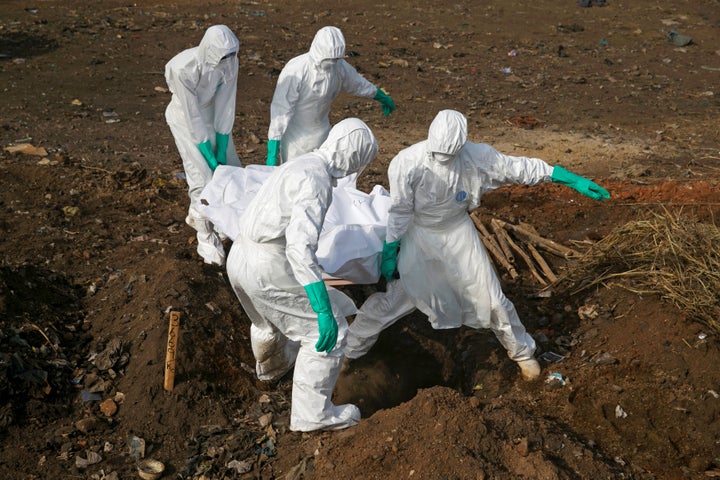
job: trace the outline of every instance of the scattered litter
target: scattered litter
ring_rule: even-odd
[[[286,480],[299,480],[305,478],[306,475],[308,458],[303,458],[301,462],[293,467],[289,470],[285,477]],[[415,470],[411,470],[410,476],[412,476]]]
[[[272,412],[269,412],[259,417],[258,422],[260,426],[264,428],[271,424],[273,416]]]
[[[504,74],[510,74],[512,73],[512,69],[509,67],[504,67],[506,68],[502,68],[501,71]]]
[[[518,127],[530,130],[543,125],[543,122],[532,116],[518,116],[513,118],[506,121],[509,124]]]
[[[514,49],[508,52],[508,56],[513,57],[517,56],[517,51]]]
[[[161,462],[156,460],[150,459],[146,459],[138,464],[138,474],[142,479],[147,480],[156,480],[161,477],[165,469],[165,465]]]
[[[78,207],[74,206],[66,206],[61,208],[64,215],[68,217],[72,217],[78,215],[80,211]]]
[[[605,46],[609,45],[608,44],[607,40],[604,38],[603,38],[599,40],[599,45],[604,47]]]
[[[83,104],[83,102],[81,100],[77,99],[73,99],[71,103],[74,106],[82,106]]]
[[[205,305],[206,308],[216,315],[222,313],[221,310],[215,303],[211,302],[207,302]]]
[[[129,451],[130,456],[138,460],[145,457],[145,440],[132,434],[131,433],[128,439]]]
[[[253,465],[253,461],[251,459],[247,459],[242,461],[234,460],[231,461],[226,464],[226,468],[233,469],[239,474],[243,474],[248,472],[252,469]]]
[[[626,418],[628,415],[620,405],[618,403],[615,408],[615,414],[616,418]]]
[[[27,155],[40,156],[47,156],[48,154],[45,148],[41,147],[36,147],[31,144],[27,143],[21,143],[9,146],[4,149],[11,153],[19,152]]]
[[[547,351],[540,355],[538,358],[549,363],[557,363],[561,361],[566,357],[564,356],[551,351]]]
[[[116,337],[109,341],[104,350],[97,355],[92,361],[97,368],[101,371],[105,371],[116,366],[122,367],[120,360],[123,358],[123,350],[125,346],[125,342],[119,337]]]
[[[599,315],[599,307],[596,303],[591,305],[584,305],[578,308],[578,316],[581,320],[585,321],[592,320],[596,319]]]
[[[83,402],[100,401],[102,400],[102,398],[99,394],[90,392],[89,390],[82,390],[81,393],[81,397]]]
[[[162,93],[167,93],[168,91],[168,89],[164,87],[160,86],[156,86],[155,88],[154,86],[154,91]]]
[[[256,441],[255,449],[255,453],[263,455],[270,457],[274,456],[276,453],[275,445],[272,439],[265,435]]]
[[[592,358],[592,361],[596,366],[611,365],[618,363],[617,359],[607,352],[600,352]]]
[[[666,42],[675,46],[684,46],[689,45],[693,43],[693,41],[691,37],[677,32],[673,29],[667,34],[667,38]]]
[[[86,468],[91,465],[98,463],[102,461],[102,457],[97,453],[89,450],[85,453],[87,458],[83,458],[76,456],[75,463],[76,467],[82,469]]]
[[[43,166],[54,166],[59,164],[60,163],[56,160],[52,160],[46,157],[45,157],[40,160],[39,160],[37,164]]]
[[[241,8],[239,9],[240,13],[243,13],[247,15],[259,17],[263,17],[267,14],[263,11],[259,10],[252,10]]]
[[[714,397],[716,399],[720,398],[720,395],[716,392],[713,390],[708,390],[708,392],[707,393]]]
[[[550,374],[549,374],[545,381],[545,383],[552,384],[558,384],[562,386],[566,385],[567,380],[566,377],[561,374],[561,373],[554,372]]]
[[[120,122],[119,114],[117,112],[111,111],[104,111],[102,115],[105,120],[104,121],[109,124],[112,123],[116,123]]]

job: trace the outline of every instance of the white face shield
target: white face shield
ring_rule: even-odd
[[[319,67],[322,70],[326,72],[332,71],[335,67],[337,65],[338,59],[332,58],[334,59],[325,59],[320,62]]]

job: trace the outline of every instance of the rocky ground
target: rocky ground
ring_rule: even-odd
[[[317,28],[335,24],[346,34],[348,60],[369,79],[390,92],[399,108],[387,119],[376,102],[342,96],[333,107],[332,122],[354,115],[368,122],[380,142],[380,154],[359,180],[361,190],[387,184],[386,168],[396,151],[423,139],[437,110],[451,107],[468,115],[471,141],[490,143],[507,154],[539,157],[592,178],[610,190],[613,199],[599,204],[557,185],[505,188],[487,195],[477,218],[530,223],[542,237],[582,251],[628,222],[669,213],[713,226],[720,207],[719,166],[720,1],[710,0],[670,2],[627,1],[580,7],[575,1],[397,2],[386,4],[319,2],[198,2],[42,1],[4,1],[0,10],[0,84],[4,90],[0,126],[0,420],[0,477],[11,479],[136,479],[138,462],[150,457],[166,464],[165,478],[221,479],[378,478],[444,479],[579,478],[695,479],[720,476],[720,382],[717,326],[656,295],[607,281],[579,291],[580,284],[557,284],[546,290],[520,261],[516,280],[502,270],[503,285],[542,350],[563,356],[559,362],[542,361],[542,380],[525,384],[491,333],[471,330],[433,331],[423,316],[415,313],[384,332],[375,348],[341,376],[335,400],[358,403],[365,417],[358,426],[341,432],[301,434],[288,431],[290,377],[269,385],[254,379],[248,320],[231,291],[224,270],[204,266],[196,254],[193,233],[184,223],[187,201],[182,166],[163,114],[169,98],[162,74],[165,63],[178,51],[196,45],[208,25],[228,24],[242,42],[234,140],[244,164],[263,163],[270,102],[278,73],[287,60],[306,51]],[[169,311],[181,312],[174,391],[162,389]],[[580,261],[548,255],[547,260],[559,274],[576,270]],[[346,287],[358,304],[381,285]],[[717,312],[717,296],[706,311]]]

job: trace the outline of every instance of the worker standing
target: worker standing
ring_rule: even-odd
[[[228,278],[245,311],[251,320],[251,343],[256,362],[256,373],[260,380],[275,380],[294,367],[290,426],[290,430],[303,431],[344,428],[356,424],[361,416],[358,407],[350,404],[337,406],[332,403],[331,396],[341,368],[347,323],[346,317],[355,314],[356,308],[352,300],[340,291],[325,285],[316,255],[318,242],[325,216],[332,201],[332,190],[336,180],[360,171],[377,155],[378,144],[368,126],[359,119],[351,118],[339,122],[319,148],[279,167],[263,184],[242,215],[240,230],[231,248],[227,264]]]
[[[559,166],[551,166],[541,159],[503,155],[487,144],[478,144],[467,141],[467,120],[460,112],[443,109],[429,127],[428,139],[401,151],[390,163],[388,174],[392,199],[381,263],[382,274],[388,282],[387,291],[373,294],[365,301],[349,328],[346,350],[347,358],[354,359],[364,355],[376,341],[381,331],[417,308],[426,315],[434,329],[456,328],[463,325],[473,328],[490,328],[510,356],[519,366],[524,380],[534,380],[540,375],[540,367],[534,356],[536,345],[531,335],[527,333],[512,303],[502,292],[500,282],[468,212],[478,207],[482,194],[507,184],[534,185],[548,181],[564,184],[596,200],[609,199],[609,193],[602,187]]]
[[[320,146],[330,131],[329,113],[333,102],[341,91],[360,97],[372,98],[381,103],[384,115],[389,116],[395,108],[393,99],[358,73],[344,58],[346,45],[344,37],[339,28],[327,26],[320,29],[316,34],[308,52],[290,60],[281,71],[272,100],[268,136],[267,165],[277,165],[279,155],[282,163],[295,158]]]
[[[165,112],[166,120],[170,128],[183,163],[190,202],[186,223],[196,230],[199,254],[207,264],[224,265],[226,256],[220,236],[214,229],[212,223],[202,216],[197,207],[202,190],[212,177],[213,172],[219,164],[241,166],[231,135],[234,122],[238,72],[238,57],[239,41],[231,30],[225,25],[216,25],[208,28],[198,46],[180,52],[165,65],[165,78],[173,97]]]

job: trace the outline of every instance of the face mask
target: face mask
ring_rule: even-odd
[[[338,59],[325,59],[320,62],[320,69],[327,72],[333,70],[335,66],[337,63]]]
[[[441,163],[446,163],[450,161],[454,156],[454,155],[444,153],[436,152],[431,152],[431,155],[432,159]]]

